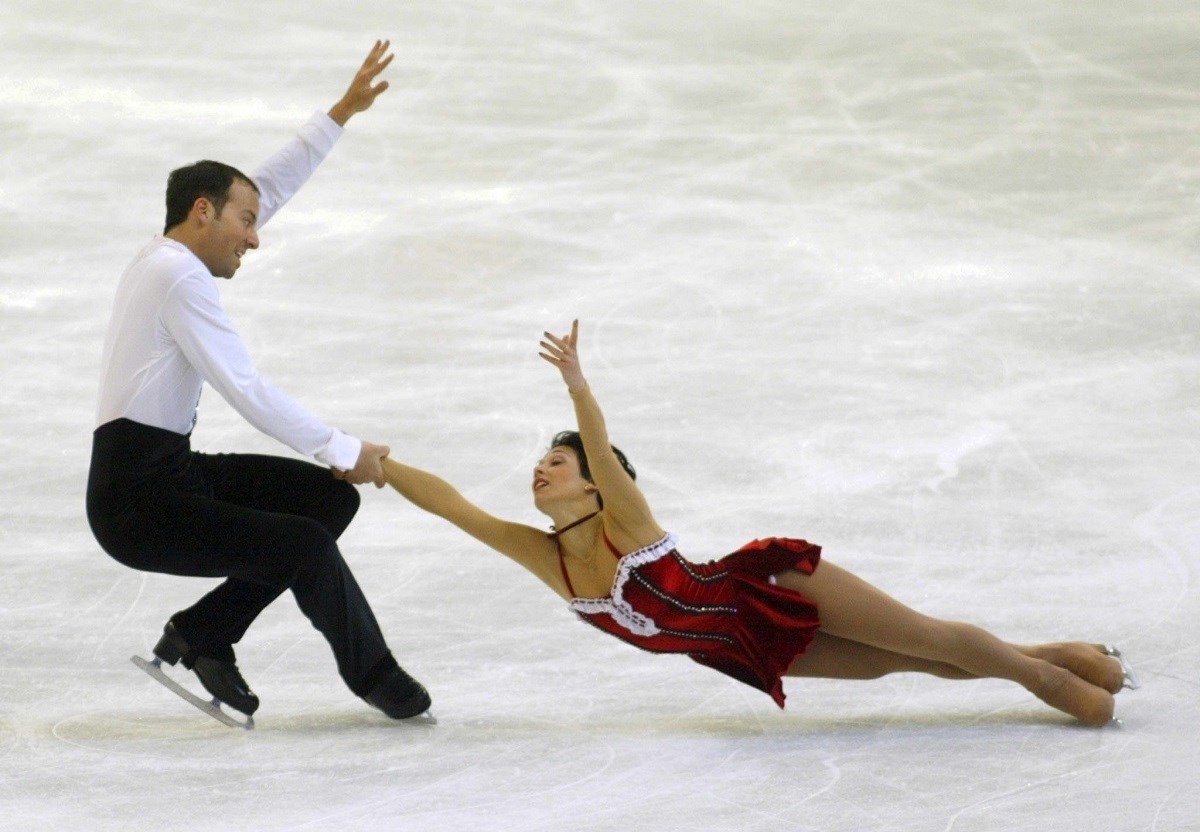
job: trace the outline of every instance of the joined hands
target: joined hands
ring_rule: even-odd
[[[363,441],[359,456],[354,468],[348,470],[332,469],[333,476],[337,479],[346,481],[354,485],[361,485],[372,482],[377,488],[382,488],[387,483],[382,467],[382,460],[390,454],[390,447]]]

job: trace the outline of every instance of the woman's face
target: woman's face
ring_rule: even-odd
[[[555,446],[550,449],[534,468],[532,486],[534,501],[539,508],[554,502],[574,500],[587,496],[592,492],[590,485],[582,476],[578,458],[574,450],[564,446]]]

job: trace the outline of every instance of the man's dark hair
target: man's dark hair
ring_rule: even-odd
[[[594,483],[581,437],[578,431],[561,431],[551,440],[551,447],[563,446],[572,449],[578,458],[581,474],[586,481]],[[624,453],[614,446],[610,446],[622,467],[632,480],[636,480],[636,471],[627,459]],[[603,508],[603,501],[601,495],[597,492],[597,498],[599,507]]]
[[[184,221],[198,197],[206,197],[213,205],[218,217],[229,198],[229,190],[235,180],[245,181],[258,194],[258,188],[248,176],[232,166],[211,160],[203,160],[175,170],[169,174],[166,192],[166,217],[164,233]]]

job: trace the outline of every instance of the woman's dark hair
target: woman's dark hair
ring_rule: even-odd
[[[229,198],[229,191],[234,181],[239,180],[247,183],[258,194],[259,190],[250,178],[232,166],[211,160],[203,160],[178,169],[169,174],[166,192],[166,216],[164,233],[185,221],[196,200],[205,196],[213,205],[218,217]]]
[[[578,459],[582,476],[589,482],[593,482],[589,465],[581,437],[578,431],[562,431],[555,435],[551,442],[551,447],[561,446],[573,449]],[[634,468],[629,462],[624,453],[614,446],[610,446],[620,464],[632,480],[636,480],[636,472]],[[603,501],[601,495],[597,492],[597,498],[599,507],[603,508]]]

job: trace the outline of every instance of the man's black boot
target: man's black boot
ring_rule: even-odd
[[[232,647],[227,647],[216,655],[196,654],[183,636],[178,631],[172,622],[167,623],[163,635],[154,648],[155,656],[167,664],[175,665],[181,658],[185,666],[195,673],[206,690],[221,702],[246,715],[252,715],[259,706],[259,699],[250,689],[248,684],[238,670]]]
[[[387,677],[376,685],[364,698],[368,703],[377,708],[393,719],[407,719],[421,714],[428,710],[431,704],[431,697],[425,688],[401,668],[397,666]]]

